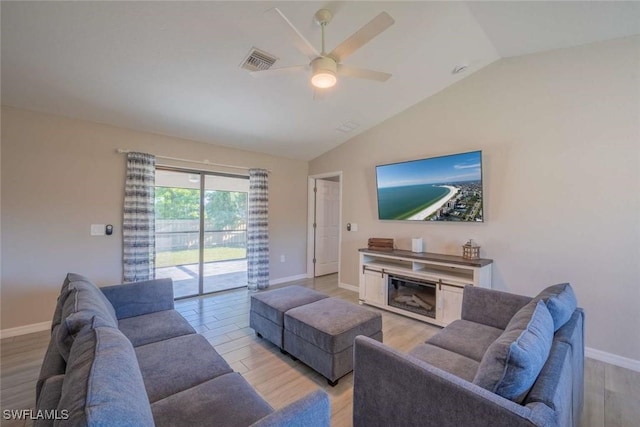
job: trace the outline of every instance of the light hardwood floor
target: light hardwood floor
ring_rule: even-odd
[[[279,408],[320,387],[330,395],[332,412],[332,426],[350,426],[352,422],[352,406],[353,374],[343,377],[335,388],[328,386],[325,379],[300,362],[295,362],[266,341],[258,338],[250,327],[248,318],[250,294],[244,289],[213,295],[176,301],[176,309],[207,339],[235,370],[241,373],[274,408]],[[640,374],[587,358],[585,372],[585,408],[581,424],[584,427],[634,427],[640,425]],[[1,363],[0,391],[1,409],[25,409],[34,407],[35,383],[49,338],[49,332],[40,332],[0,340]],[[436,333],[439,328],[408,318],[380,310],[383,316],[384,343],[402,351],[407,351]],[[353,302],[357,302],[357,293],[338,288],[336,274],[319,278],[304,280],[295,283]],[[2,425],[23,426],[31,423],[2,420]]]

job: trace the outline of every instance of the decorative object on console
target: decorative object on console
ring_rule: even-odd
[[[470,239],[466,244],[462,246],[463,250],[463,258],[468,259],[478,259],[480,258],[479,254],[480,246],[476,244],[473,240],[474,239]]]
[[[423,251],[423,239],[421,238],[412,238],[412,252],[417,253],[422,253]]]
[[[388,251],[392,251],[394,248],[394,238],[368,238],[368,250]]]

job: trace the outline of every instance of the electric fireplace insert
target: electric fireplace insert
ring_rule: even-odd
[[[404,277],[403,276],[389,275],[388,286],[388,305],[418,314],[435,319],[436,315],[436,288],[437,282]]]

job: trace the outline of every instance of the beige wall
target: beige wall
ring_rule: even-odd
[[[640,145],[640,37],[631,38],[503,60],[492,65],[310,162],[310,174],[343,170],[343,223],[358,223],[358,232],[343,232],[341,278],[346,284],[358,285],[357,248],[366,246],[367,237],[395,237],[407,250],[409,237],[424,237],[427,251],[461,254],[461,244],[473,237],[482,247],[481,256],[494,259],[493,288],[534,296],[546,285],[569,280],[576,290],[580,305],[586,309],[588,347],[640,361]],[[375,164],[379,164],[481,149],[483,153],[485,204],[485,223],[479,224],[382,222],[376,219]]]
[[[1,328],[5,329],[50,320],[58,292],[66,273],[72,271],[87,275],[100,285],[119,283],[121,279],[121,225],[125,163],[125,156],[116,153],[116,148],[122,148],[182,158],[270,169],[270,216],[271,280],[306,274],[307,162],[281,158],[87,122],[3,107],[2,112],[2,268]],[[116,229],[112,237],[90,237],[90,223],[113,224]],[[278,261],[283,253],[286,257],[285,264]]]

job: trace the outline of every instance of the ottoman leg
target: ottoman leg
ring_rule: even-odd
[[[334,380],[336,381],[332,381],[328,379],[327,378],[327,382],[329,386],[334,387],[338,384],[339,380],[339,379]]]
[[[262,339],[263,337],[261,333],[256,332],[256,335],[257,337]]]

